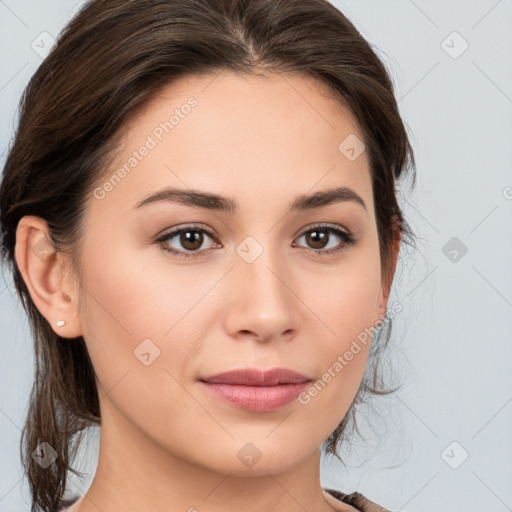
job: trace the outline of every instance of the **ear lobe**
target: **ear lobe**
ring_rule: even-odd
[[[74,294],[76,298],[69,300],[70,293],[62,288],[65,281],[64,276],[67,271],[61,259],[50,241],[47,224],[42,218],[34,216],[25,216],[18,223],[16,234],[15,257],[19,269],[33,302],[39,311],[47,320],[57,334],[62,337],[73,338],[82,334],[77,308],[78,295]],[[65,324],[60,326],[56,323],[65,320]]]

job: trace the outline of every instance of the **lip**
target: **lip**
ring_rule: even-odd
[[[260,412],[276,410],[291,402],[308,386],[312,379],[297,372],[284,368],[275,368],[264,371],[248,368],[243,368],[222,373],[198,379],[202,386],[215,396],[222,399],[239,408],[252,411]]]
[[[219,384],[234,384],[250,386],[273,386],[281,384],[292,384],[299,383],[311,380],[309,377],[289,369],[285,368],[274,368],[267,370],[261,370],[250,368],[241,368],[201,378],[199,380],[210,383]]]

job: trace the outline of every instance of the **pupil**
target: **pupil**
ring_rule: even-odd
[[[325,231],[319,230],[315,230],[310,232],[310,235],[313,240],[312,244],[313,248],[324,248],[327,237]]]
[[[196,230],[188,230],[190,231],[183,232],[181,236],[181,242],[184,247],[192,250],[200,248],[202,244],[202,233]],[[192,247],[186,245],[191,243]]]

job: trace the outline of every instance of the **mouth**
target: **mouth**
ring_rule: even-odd
[[[276,368],[265,371],[248,368],[243,368],[198,379],[200,383],[208,392],[238,408],[258,412],[271,411],[283,407],[291,402],[312,382],[311,378],[289,369],[283,368]]]
[[[274,368],[267,370],[261,370],[250,368],[241,368],[201,378],[198,380],[214,384],[227,384],[253,386],[273,386],[281,384],[295,384],[305,382],[311,380],[309,377],[287,368]]]

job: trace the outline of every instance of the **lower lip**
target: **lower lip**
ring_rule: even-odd
[[[200,381],[201,384],[210,392],[216,396],[221,398],[240,408],[247,410],[260,412],[276,410],[293,401],[311,383],[308,381],[299,383],[281,384],[273,386],[250,386],[230,384],[211,383]]]

